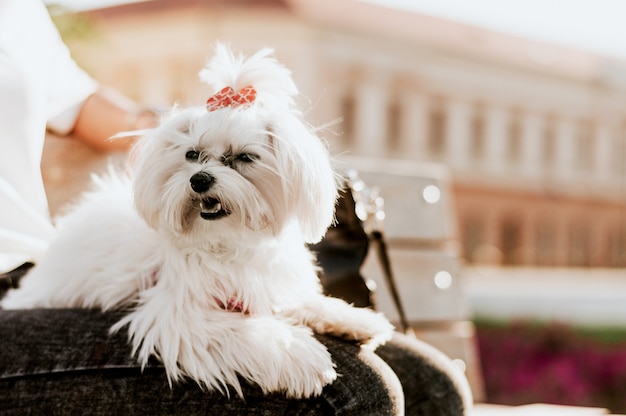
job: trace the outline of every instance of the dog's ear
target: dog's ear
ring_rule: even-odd
[[[158,194],[161,187],[154,181],[158,179],[153,176],[158,173],[154,171],[152,161],[159,160],[159,156],[156,151],[158,147],[154,145],[148,146],[148,142],[151,138],[150,135],[139,139],[133,149],[132,155],[134,176],[133,187],[133,196],[135,207],[140,216],[146,221],[151,228],[158,229],[159,219],[159,204],[160,198]]]
[[[173,112],[171,117],[163,123],[158,129],[150,131],[139,139],[133,148],[131,158],[134,162],[133,198],[136,210],[149,226],[156,229],[166,225],[179,231],[184,223],[184,211],[181,206],[187,200],[177,193],[183,192],[177,182],[174,186],[168,186],[168,182],[175,173],[180,165],[181,151],[176,151],[177,143],[187,143],[189,134],[189,119],[194,109],[185,111]]]
[[[274,146],[278,163],[278,169],[282,179],[286,204],[297,220],[306,242],[311,243],[318,242],[325,235],[327,228],[333,223],[335,205],[338,193],[338,181],[327,149],[323,142],[306,126],[296,117],[284,117],[271,128],[274,138]]]

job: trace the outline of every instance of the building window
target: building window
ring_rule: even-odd
[[[484,105],[476,104],[471,118],[470,135],[470,150],[472,158],[476,160],[482,159],[484,151],[486,139],[485,140],[486,128]]]
[[[557,237],[557,229],[554,223],[546,221],[538,226],[535,233],[536,238],[535,251],[535,261],[537,265],[544,266],[551,266],[555,265],[556,261]]]
[[[438,97],[434,97],[430,99],[428,118],[428,149],[432,156],[442,156],[444,152],[446,144],[445,142],[446,128],[446,114],[444,106],[444,100]]]
[[[594,138],[594,124],[588,120],[584,120],[579,123],[576,146],[576,157],[577,167],[580,171],[589,172],[592,167],[594,148],[593,144]]]
[[[502,223],[501,228],[500,248],[502,253],[502,263],[505,265],[516,265],[520,263],[521,245],[521,223],[513,217],[505,219]]]
[[[616,140],[613,141],[612,155],[613,155],[612,164],[613,170],[612,168],[613,173],[616,177],[621,179],[622,183],[626,181],[626,122],[624,122],[621,127],[620,131]]]
[[[355,142],[354,134],[355,136],[356,110],[356,99],[354,94],[351,90],[342,98],[340,108],[342,120],[342,124],[343,142],[347,147],[351,147]]]
[[[626,225],[622,225],[614,228],[609,236],[609,266],[614,267],[621,268],[626,267]]]
[[[509,161],[515,163],[519,162],[521,153],[522,139],[522,128],[521,115],[518,110],[513,110],[509,121],[508,130],[508,140],[507,153]]]
[[[479,249],[483,243],[484,235],[483,237],[484,223],[479,218],[473,217],[465,219],[462,224],[462,242],[463,256],[468,262],[472,263],[476,262]]]
[[[396,151],[400,149],[401,123],[402,113],[399,99],[393,97],[388,107],[387,126],[388,135],[387,140],[388,148],[393,151]]]
[[[543,165],[548,169],[552,167],[555,162],[556,150],[556,119],[552,116],[547,116],[545,120],[545,125],[543,133]]]
[[[586,267],[590,266],[590,248],[589,243],[590,235],[588,225],[581,220],[571,225],[569,231],[568,265],[574,267]]]

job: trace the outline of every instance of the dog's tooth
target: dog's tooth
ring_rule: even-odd
[[[216,203],[214,207],[213,206],[212,213],[214,213],[219,212],[222,208],[221,203],[218,202],[217,205]]]
[[[217,201],[211,203],[207,203],[203,200],[202,199],[200,206],[201,204],[201,211],[204,212],[211,214],[219,212],[222,208],[221,202]]]

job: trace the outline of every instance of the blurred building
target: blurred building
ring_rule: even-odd
[[[217,39],[249,54],[266,45],[275,49],[279,59],[292,69],[297,83],[309,101],[302,103],[313,123],[324,126],[334,152],[445,163],[451,169],[462,251],[468,262],[510,265],[595,267],[626,267],[626,63],[574,50],[521,39],[431,17],[376,6],[351,0],[153,0],[60,17],[60,24],[81,22],[88,35],[67,38],[77,61],[99,80],[115,86],[148,105],[202,105],[209,94],[197,77]]]

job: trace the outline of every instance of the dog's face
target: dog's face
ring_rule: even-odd
[[[143,148],[138,154],[139,159],[137,175],[135,182],[135,203],[143,217],[155,228],[166,228],[179,233],[189,233],[195,229],[202,230],[210,227],[214,233],[219,230],[232,232],[236,228],[246,228],[260,231],[272,226],[285,210],[280,174],[271,131],[248,111],[233,111],[225,110],[209,113],[201,109],[184,111],[162,126],[150,137],[146,137]]]
[[[319,139],[299,118],[297,113],[287,111],[283,105],[278,108],[256,102],[254,106],[227,108],[211,111],[201,108],[182,111],[140,141],[136,154],[137,161],[134,188],[135,204],[140,214],[153,228],[198,238],[241,239],[243,234],[253,232],[276,237],[290,220],[298,223],[306,242],[315,242],[321,238],[332,221],[337,190],[335,176],[326,149]]]

